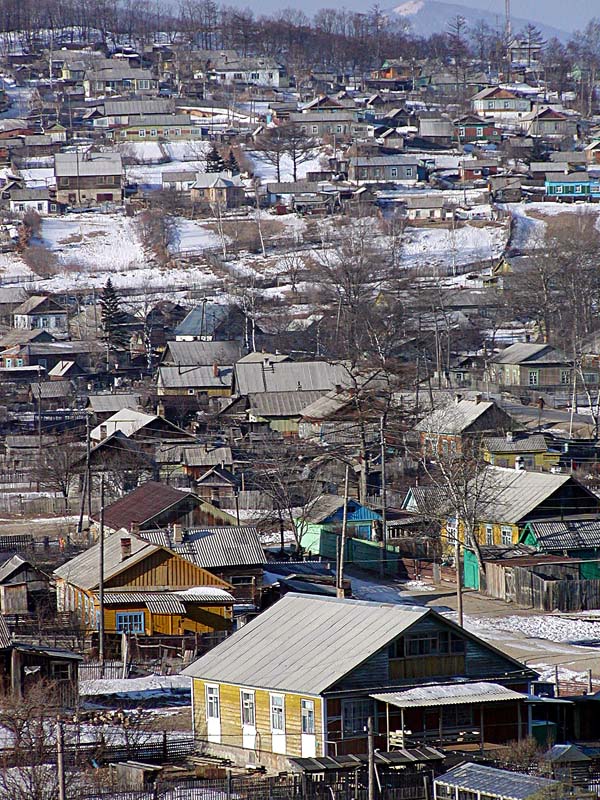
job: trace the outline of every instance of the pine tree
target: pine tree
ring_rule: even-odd
[[[218,173],[225,170],[225,162],[217,149],[214,143],[206,158],[206,173]]]
[[[125,327],[126,318],[120,307],[120,300],[113,286],[110,278],[108,278],[99,301],[101,310],[103,336],[102,336],[107,348],[107,354],[110,349],[123,349],[128,343],[129,339],[129,335]]]
[[[225,163],[225,168],[231,172],[232,176],[240,175],[240,169],[236,158],[234,153],[232,149],[230,149],[228,157]]]

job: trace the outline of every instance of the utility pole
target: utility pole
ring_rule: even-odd
[[[344,494],[344,500],[342,526],[340,545],[339,560],[337,574],[337,591],[336,593],[338,598],[344,598],[344,588],[343,584],[344,576],[344,556],[347,528],[347,512],[349,488],[349,466],[347,463],[345,469]]]
[[[100,519],[99,544],[99,659],[101,671],[101,677],[104,677],[104,664],[105,660],[104,645],[104,547],[104,508],[105,504],[104,489],[104,474],[101,477],[101,496]]]
[[[369,715],[367,722],[368,748],[368,800],[374,800],[375,794],[375,759],[374,738],[373,717]]]
[[[42,449],[42,418],[41,414],[42,408],[42,395],[41,382],[38,382],[38,449],[40,456]]]
[[[88,411],[86,414],[86,483],[87,497],[88,519],[88,532],[89,530],[89,522],[91,518],[92,510],[92,498],[91,453],[90,418],[90,414]]]
[[[384,578],[387,558],[387,514],[386,510],[387,500],[386,471],[386,448],[384,428],[384,415],[382,414],[380,418],[380,435],[381,457],[381,486],[382,518],[381,522],[382,526],[382,539],[380,545],[380,577]]]
[[[57,748],[57,763],[58,785],[58,800],[67,800],[66,796],[65,775],[64,752],[64,732],[61,720],[57,720],[56,730]]]
[[[460,627],[463,627],[463,607],[462,584],[461,563],[460,548],[460,544],[458,532],[458,525],[455,535],[455,555],[456,577],[457,612],[457,622]]]

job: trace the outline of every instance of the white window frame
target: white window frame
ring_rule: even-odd
[[[413,168],[411,167],[406,167],[406,178],[413,177]]]
[[[146,137],[146,133],[145,129],[139,129],[138,134],[140,138],[144,138]]]
[[[270,694],[270,715],[271,733],[285,733],[285,696],[282,694]]]
[[[157,136],[157,129],[151,129],[150,132],[150,136],[155,137]]]
[[[485,524],[485,537],[486,545],[494,545],[494,534],[493,525]]]
[[[390,174],[392,178],[394,178],[398,177],[398,171],[396,167],[392,167],[390,171]]]
[[[256,717],[255,694],[254,690],[248,690],[240,689],[240,710],[242,726],[255,727],[256,723]]]
[[[218,685],[210,684],[206,684],[205,688],[206,706],[206,716],[207,720],[210,719],[220,720],[220,694]]]
[[[505,546],[512,546],[513,543],[512,538],[512,528],[509,526],[501,526],[501,544]]]
[[[560,369],[560,381],[561,385],[570,385],[571,381],[571,373],[569,369]]]
[[[305,735],[315,735],[315,707],[314,700],[305,699],[301,699],[301,732]]]
[[[528,375],[528,386],[535,387],[539,386],[539,370],[529,370]]]

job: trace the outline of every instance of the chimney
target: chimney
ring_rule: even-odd
[[[215,361],[213,364],[213,375],[215,378],[219,377],[219,366]]]
[[[131,538],[127,537],[123,537],[120,541],[121,549],[121,561],[124,561],[131,556]]]
[[[341,384],[335,384],[335,393],[337,394],[341,394],[343,390],[343,389]]]
[[[174,544],[178,545],[183,543],[183,526],[179,524],[173,524],[173,540]]]
[[[506,434],[506,440],[508,443],[512,443],[514,439],[513,434],[511,431],[507,431]]]
[[[100,439],[103,440],[107,438],[107,427],[105,424],[101,424],[100,427]]]
[[[163,402],[159,401],[157,404],[156,411],[156,415],[160,417],[165,417],[165,407]]]
[[[454,400],[457,405],[461,402],[462,398],[462,395],[460,394],[455,394]]]
[[[475,395],[475,402],[476,404],[480,404],[482,401],[482,395],[479,393]]]

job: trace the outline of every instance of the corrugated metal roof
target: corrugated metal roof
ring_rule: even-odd
[[[0,584],[10,577],[24,565],[29,563],[19,555],[14,555],[0,566]]]
[[[233,458],[231,448],[226,446],[218,446],[212,447],[209,445],[204,445],[197,447],[184,447],[182,455],[184,463],[189,466],[210,466],[229,465],[233,465]]]
[[[115,152],[91,152],[82,153],[56,153],[54,169],[56,177],[77,177],[107,175],[112,176],[120,176],[122,172],[122,163],[120,154]]]
[[[117,431],[121,431],[125,436],[130,436],[157,418],[157,416],[144,413],[135,409],[127,407],[122,407],[104,422],[92,429],[90,436],[92,440],[99,440],[112,434]]]
[[[466,763],[458,766],[435,779],[435,783],[459,788],[467,791],[478,792],[507,800],[527,800],[548,787],[553,786],[558,787],[559,783],[553,780],[499,769],[475,763]]]
[[[337,413],[351,402],[353,395],[347,391],[338,392],[334,390],[324,395],[320,395],[316,400],[306,406],[302,411],[302,417],[306,419],[317,420],[322,420],[333,414]]]
[[[310,405],[322,395],[322,391],[288,391],[284,392],[262,392],[249,395],[249,413],[255,416],[266,417],[278,417],[299,416],[306,405]]]
[[[221,366],[232,366],[242,356],[242,347],[239,342],[231,341],[211,341],[207,342],[199,341],[170,341],[167,346],[162,362],[164,365],[201,366],[211,366],[216,363]]]
[[[209,388],[231,387],[232,383],[233,370],[232,366],[217,366],[216,370],[211,366],[160,366],[158,377],[158,386],[166,388]]]
[[[370,695],[375,699],[399,708],[415,708],[493,702],[513,700],[524,700],[525,696],[511,689],[496,683],[476,682],[478,683],[422,686],[404,691],[375,694]]]
[[[185,615],[186,611],[185,603],[194,604],[200,603],[209,604],[222,604],[227,605],[235,603],[235,598],[226,590],[211,586],[204,587],[194,587],[188,590],[178,591],[163,591],[159,592],[153,591],[106,591],[104,598],[105,605],[111,606],[136,605],[145,605],[151,613],[164,614],[174,614]]]
[[[167,595],[163,596],[155,595],[146,599],[145,604],[149,611],[154,614],[175,614],[185,616],[186,610],[184,605],[175,595]]]
[[[183,603],[201,602],[202,603],[233,604],[235,600],[234,596],[227,591],[218,587],[208,586],[199,586],[178,592],[177,595]]]
[[[548,448],[545,438],[542,434],[534,434],[534,435],[510,439],[506,437],[485,437],[483,443],[486,449],[491,453],[519,453],[546,452]]]
[[[42,399],[63,398],[69,397],[73,392],[73,386],[69,380],[56,380],[54,381],[35,382],[30,384],[30,389],[34,398],[38,398],[41,396]]]
[[[189,529],[186,533],[184,544],[175,546],[176,552],[192,561],[197,565],[208,569],[229,566],[262,565],[266,560],[260,541],[257,529],[253,527],[222,526],[198,529]]]
[[[404,631],[426,616],[436,614],[431,609],[302,595],[290,593],[186,669],[185,675],[237,685],[319,695]]]
[[[235,364],[236,386],[236,392],[241,395],[258,394],[268,392],[321,391],[329,391],[337,385],[349,385],[350,381],[349,371],[342,365],[321,361],[312,361],[308,362],[287,362],[269,363],[268,367],[260,363],[239,363]]]
[[[558,475],[511,469],[502,467],[488,466],[483,476],[477,478],[478,518],[483,521],[492,521],[516,524],[559,489],[571,480],[570,475]]]
[[[175,336],[200,336],[198,335],[210,336],[214,334],[216,327],[228,317],[232,310],[230,306],[213,303],[201,303],[192,309],[177,327],[175,330]]]
[[[600,520],[594,519],[592,520],[575,520],[530,522],[530,527],[534,534],[541,549],[548,551],[560,551],[572,549],[600,548]]]
[[[170,508],[190,496],[194,496],[191,490],[180,490],[166,484],[153,481],[147,481],[128,494],[106,507],[104,511],[104,520],[107,527],[116,530],[123,528],[130,530],[133,524],[141,525],[149,522],[160,513]]]

